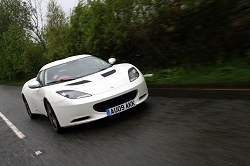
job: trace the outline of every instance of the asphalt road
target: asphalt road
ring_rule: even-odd
[[[174,90],[150,90],[150,96],[146,102],[130,110],[102,120],[74,127],[68,128],[60,135],[55,133],[49,123],[48,119],[43,116],[38,119],[34,120],[29,119],[20,96],[21,87],[15,86],[0,86],[0,112],[25,136],[22,140],[15,134],[2,118],[0,118],[0,165],[7,166],[27,166],[72,166],[92,165],[101,166],[124,166],[132,165],[139,166],[184,166],[188,165],[193,166],[209,166],[213,165],[224,166],[246,166],[250,165],[250,101],[250,91],[242,91]]]

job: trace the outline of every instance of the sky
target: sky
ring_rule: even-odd
[[[71,13],[69,12],[78,4],[78,0],[55,0],[61,7],[62,5],[63,10],[67,13]],[[47,5],[50,0],[42,0],[43,4],[42,2],[43,6],[42,4],[44,10],[46,10],[47,6]]]
[[[48,2],[51,0],[39,0],[33,1],[31,0],[31,2],[38,2],[37,3],[39,7],[41,4],[41,8],[37,8],[37,9],[39,13],[39,20],[38,22],[39,26],[44,24],[45,22],[46,24],[46,18],[47,8]],[[78,4],[79,0],[54,0],[58,3],[57,4],[61,6],[66,15],[66,17],[70,16],[71,12],[74,8]],[[33,4],[35,7],[35,3]]]
[[[71,10],[78,4],[78,0],[57,0],[58,4],[60,4],[63,8],[65,12],[69,12]]]

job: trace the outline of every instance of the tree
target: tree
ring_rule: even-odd
[[[25,32],[21,27],[15,24],[11,24],[13,25],[10,25],[9,30],[3,33],[2,38],[1,46],[2,50],[1,53],[1,57],[0,57],[2,62],[0,68],[1,73],[0,74],[1,78],[5,78],[12,79],[21,78],[21,76],[23,72],[23,67],[24,67],[23,63],[23,59],[21,55],[23,51],[23,47],[22,46],[26,41],[27,40]]]
[[[23,28],[24,29],[28,30],[32,29],[31,18],[31,13],[29,9],[29,7],[27,3],[22,1],[23,0],[1,0],[0,3],[0,36],[6,31],[8,31],[9,27],[13,24],[15,24]]]
[[[0,53],[0,79],[13,79],[20,78],[23,72],[23,68],[24,68],[22,59],[23,45],[28,39],[28,31],[32,29],[31,18],[30,20],[31,13],[27,4],[27,3],[20,0],[1,0],[0,7],[0,38],[1,42],[0,47],[1,52]]]
[[[46,40],[44,39],[45,27],[44,29],[45,24],[44,19],[44,15],[42,7],[43,0],[26,0],[28,4],[31,14],[31,18],[32,28],[29,32],[30,36],[30,38],[36,42],[41,44],[44,48],[45,50],[46,48]]]
[[[63,11],[61,6],[56,3],[56,1],[52,0],[48,3],[47,21],[47,23],[45,27],[45,37],[47,41],[47,53],[44,57],[50,61],[51,61],[66,57],[68,56],[67,46],[66,44],[67,38],[66,40],[68,28],[68,22],[64,11]]]

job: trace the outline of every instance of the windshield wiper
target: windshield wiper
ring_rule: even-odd
[[[71,81],[76,79],[78,78],[70,78],[66,79],[60,79],[56,81],[58,82],[62,83],[61,82]]]
[[[61,79],[47,83],[47,85],[51,85],[60,83],[74,80],[78,78],[81,78],[79,77],[73,77],[75,78]]]

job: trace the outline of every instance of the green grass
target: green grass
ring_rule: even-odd
[[[250,82],[250,64],[246,64],[248,63],[242,59],[238,59],[231,62],[229,62],[214,66],[205,66],[207,67],[202,66],[191,69],[186,69],[179,67],[167,69],[163,69],[151,71],[147,71],[143,73],[149,73],[153,74],[153,77],[146,77],[146,79],[147,83],[152,84],[161,84],[170,85],[179,84],[183,85],[200,84],[214,84],[218,83],[223,84],[236,84]]]

